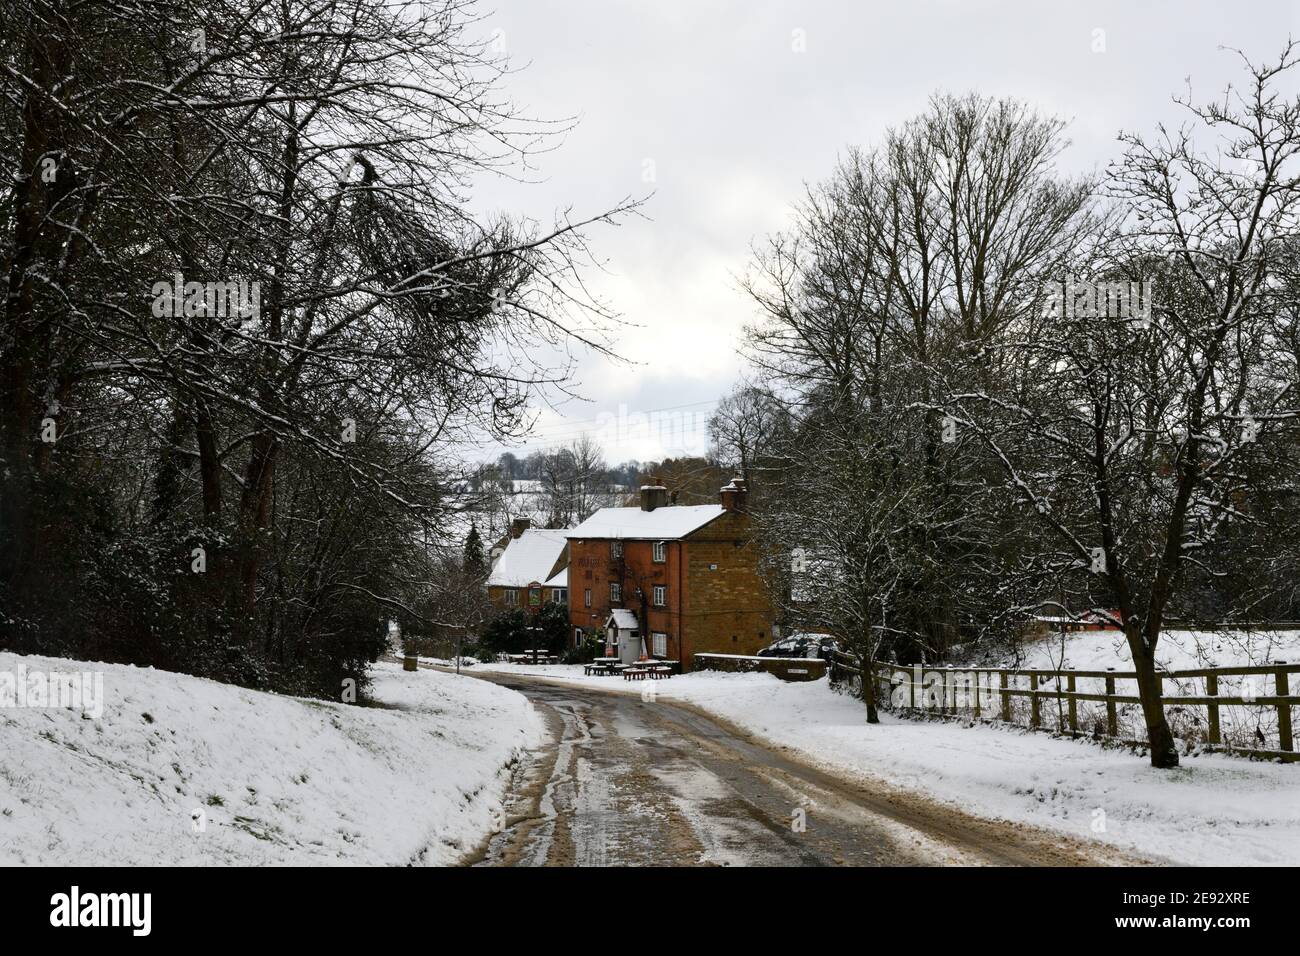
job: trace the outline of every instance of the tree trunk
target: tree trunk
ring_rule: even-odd
[[[161,524],[171,519],[180,497],[184,470],[186,466],[185,456],[180,449],[189,425],[182,399],[177,397],[172,403],[170,420],[162,438],[154,481],[154,498],[150,523]]]
[[[862,681],[861,693],[867,708],[867,721],[870,725],[879,723],[876,701],[876,696],[874,662],[868,657],[864,657],[862,662],[861,683]]]
[[[1150,749],[1150,759],[1152,767],[1164,769],[1178,766],[1179,760],[1173,736],[1166,719],[1163,705],[1162,682],[1156,670],[1153,651],[1149,649],[1140,632],[1136,628],[1128,629],[1128,640],[1137,676],[1137,681]]]
[[[264,536],[270,525],[270,508],[279,443],[273,433],[263,431],[253,439],[252,449],[245,473],[245,486],[241,504],[241,554],[239,579],[241,610],[248,624],[248,637],[250,646],[254,646],[261,640],[253,623],[256,600],[256,586],[265,548]]]
[[[211,528],[219,528],[222,505],[222,475],[216,427],[211,410],[206,399],[198,399],[195,408],[195,427],[196,441],[199,453],[199,466],[205,524]]]

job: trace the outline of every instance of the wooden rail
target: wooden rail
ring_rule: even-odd
[[[1137,681],[1134,671],[937,666],[877,662],[872,666],[877,686],[876,701],[883,708],[1016,723],[1078,737],[1083,735],[1080,703],[1104,704],[1104,732],[1100,712],[1095,716],[1091,736],[1120,739],[1120,708],[1141,704],[1138,694],[1117,692],[1117,681]],[[1291,762],[1300,760],[1295,748],[1291,708],[1300,706],[1300,697],[1290,693],[1290,674],[1300,674],[1300,664],[1275,661],[1264,665],[1160,671],[1161,684],[1204,681],[1205,692],[1163,694],[1163,706],[1181,715],[1198,710],[1191,727],[1183,727],[1185,739],[1195,739],[1203,748]],[[1241,740],[1225,742],[1222,709],[1226,707],[1253,707],[1256,746],[1244,746]],[[1260,678],[1273,683],[1273,693],[1249,693],[1219,694],[1222,679]],[[849,675],[861,677],[860,661],[841,652],[832,657],[830,670],[833,683]],[[1276,747],[1266,747],[1259,711],[1270,708],[1276,715]],[[1044,727],[1044,702],[1057,702],[1054,726]],[[1078,681],[1102,682],[1103,689],[1079,690]],[[1027,715],[1018,715],[1015,701],[1028,701]],[[1198,717],[1203,710],[1205,719],[1202,734]],[[1023,677],[1028,686],[1016,683]],[[1144,744],[1140,739],[1126,742]]]

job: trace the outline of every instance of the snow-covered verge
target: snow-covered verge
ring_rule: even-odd
[[[71,709],[0,706],[0,864],[106,865],[303,864],[452,864],[490,832],[499,815],[510,763],[544,735],[541,718],[521,694],[486,682],[424,670],[408,674],[395,664],[379,663],[372,669],[373,695],[380,705],[367,707],[280,696],[158,670],[0,653],[0,673],[96,671],[103,674],[103,710],[98,718]]]
[[[826,681],[787,684],[768,674],[694,673],[655,683],[630,682],[608,677],[583,677],[581,667],[484,664],[480,669],[525,674],[624,693],[653,694],[657,700],[687,702],[743,727],[771,743],[800,752],[804,758],[841,774],[863,776],[922,793],[976,815],[1033,824],[1080,838],[1107,842],[1159,860],[1189,864],[1293,865],[1300,861],[1300,765],[1278,765],[1219,755],[1187,756],[1177,770],[1157,771],[1134,753],[1012,728],[899,719],[885,713],[879,725],[867,725],[862,703],[830,689]]]

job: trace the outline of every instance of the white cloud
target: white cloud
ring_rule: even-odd
[[[579,124],[556,150],[536,157],[541,183],[525,186],[483,181],[475,196],[481,206],[548,220],[556,208],[588,213],[655,190],[645,212],[652,218],[594,232],[592,241],[611,273],[590,276],[592,287],[637,326],[619,334],[619,351],[643,364],[625,369],[593,356],[578,368],[583,392],[593,403],[565,407],[571,420],[588,419],[623,402],[648,409],[719,397],[737,376],[739,331],[753,313],[732,277],[744,269],[753,239],[780,227],[806,182],[825,178],[845,145],[878,143],[882,130],[917,113],[936,89],[1015,96],[1070,120],[1073,145],[1062,161],[1073,171],[1093,170],[1115,155],[1118,129],[1148,129],[1173,115],[1170,99],[1190,73],[1207,97],[1238,73],[1237,62],[1219,44],[1238,46],[1259,58],[1275,55],[1287,34],[1300,32],[1300,7],[1282,2],[1255,5],[1248,16],[1218,4],[1099,2],[1076,8],[1035,2],[878,4],[736,0],[706,3],[612,4],[604,0],[496,0],[496,12],[483,23],[484,34],[503,28],[518,73],[508,78],[506,93],[533,115],[579,117]],[[1095,28],[1106,30],[1106,53],[1091,52]],[[790,48],[793,29],[804,30],[806,53]],[[642,182],[645,160],[654,160],[655,182]]]

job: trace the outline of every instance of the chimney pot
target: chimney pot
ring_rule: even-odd
[[[746,501],[747,493],[744,478],[736,477],[720,490],[720,498],[723,509],[730,511],[743,509]]]
[[[641,486],[640,490],[641,510],[651,512],[657,508],[668,505],[669,501],[668,489],[661,484]]]

